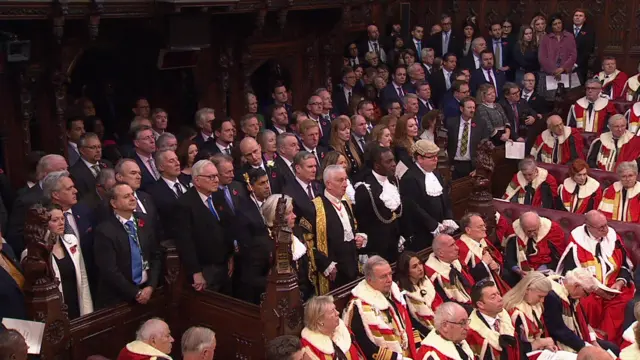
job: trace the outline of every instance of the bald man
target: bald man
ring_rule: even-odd
[[[443,304],[435,311],[434,320],[436,331],[431,331],[427,337],[423,340],[415,358],[418,360],[450,360],[463,359],[472,360],[476,358],[471,348],[465,339],[469,331],[469,317],[466,310],[457,303],[448,302]]]
[[[547,218],[541,217],[536,212],[524,212],[513,224],[514,233],[505,240],[505,257],[504,261],[505,271],[503,277],[513,287],[528,272],[532,270],[543,271],[554,270],[565,248],[565,235],[560,225]]]
[[[245,183],[244,174],[248,172],[250,168],[261,168],[266,172],[268,176],[272,194],[280,193],[284,184],[284,178],[273,162],[265,162],[262,156],[262,151],[261,147],[253,137],[246,137],[239,143],[239,148],[242,156],[245,162],[241,167],[237,169],[235,176],[235,180]]]
[[[619,163],[627,161],[637,161],[640,156],[640,138],[635,136],[633,132],[627,130],[627,120],[623,115],[617,114],[608,119],[608,125],[610,131],[602,133],[592,144],[587,157],[587,161],[590,167],[606,171],[614,171]]]
[[[158,318],[152,318],[143,323],[136,333],[136,340],[127,344],[121,351],[118,356],[117,360],[159,360],[164,359],[169,360],[173,359],[167,354],[170,354],[174,340],[168,325],[162,320]]]
[[[587,268],[599,282],[620,292],[619,294],[604,293],[600,290],[581,301],[590,324],[593,328],[602,330],[607,336],[607,340],[618,343],[622,336],[625,306],[634,296],[635,288],[632,275],[633,271],[633,265],[620,237],[613,228],[609,227],[606,216],[597,210],[591,210],[585,216],[585,224],[579,226],[571,231],[568,245],[561,258],[556,273],[563,274],[575,268]]]
[[[580,133],[577,129],[565,126],[562,118],[557,115],[552,115],[547,120],[547,128],[538,136],[530,153],[537,161],[545,163],[562,164],[567,164],[572,161],[579,158],[584,160],[584,142]]]
[[[577,360],[611,360],[612,356],[601,348],[592,346],[590,347],[585,347],[579,352],[577,356]]]

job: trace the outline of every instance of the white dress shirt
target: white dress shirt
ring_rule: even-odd
[[[302,180],[296,176],[296,180],[303,189],[306,195],[307,193],[308,195],[308,188],[311,183],[306,183]],[[315,198],[318,194],[315,193],[312,185],[311,188],[312,196]]]
[[[179,184],[178,185],[182,191],[183,195],[187,190],[179,181],[173,181],[168,179],[164,177],[161,177],[162,179],[173,192],[177,195],[179,195],[177,192],[175,188],[175,184]]]

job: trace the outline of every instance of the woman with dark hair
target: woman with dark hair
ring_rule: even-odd
[[[356,77],[356,84],[354,87],[354,92],[361,93],[363,93],[365,84],[363,79],[364,71],[364,66],[359,64],[353,67],[353,69],[354,73]]]
[[[393,68],[399,64],[402,64],[402,60],[400,55],[405,48],[404,41],[401,37],[398,37],[393,40],[394,47],[390,50],[388,55],[387,57],[392,63],[388,65]]]
[[[520,29],[517,43],[513,48],[513,60],[516,67],[516,83],[521,85],[525,73],[531,72],[536,73],[540,70],[540,65],[538,59],[538,51],[536,43],[534,40],[534,31],[532,27],[528,25],[523,25]]]
[[[517,35],[517,34],[513,32],[515,24],[511,19],[507,18],[505,18],[502,23],[502,25],[503,33],[502,38],[509,41],[509,42],[513,42],[513,41]]]
[[[186,140],[181,142],[176,151],[176,155],[177,155],[180,163],[181,171],[180,175],[178,176],[179,180],[182,184],[191,184],[192,177],[191,176],[191,168],[195,162],[196,155],[199,153],[197,145],[193,140]]]
[[[345,46],[344,57],[346,65],[351,67],[355,69],[356,65],[362,65],[363,62],[358,50],[357,44],[354,42],[350,42]]]
[[[408,68],[416,62],[416,54],[414,50],[410,49],[406,49],[404,50],[403,50],[400,56],[402,60],[402,64],[403,64]]]
[[[471,49],[471,44],[474,38],[478,36],[479,30],[475,21],[475,17],[468,17],[463,24],[464,43],[463,48],[463,55],[466,57]]]
[[[556,209],[581,214],[585,214],[591,210],[597,209],[602,199],[603,191],[598,181],[588,175],[588,171],[589,167],[586,161],[581,159],[575,159],[569,166],[568,177],[558,187],[558,193],[559,195]]]
[[[424,265],[417,253],[410,251],[404,251],[398,257],[395,275],[395,279],[400,289],[404,292],[408,309],[411,317],[413,328],[421,333],[423,339],[434,327],[434,313],[437,308],[443,301],[436,291],[431,281],[425,276]]]
[[[349,163],[350,172],[348,172],[349,177],[354,177],[362,166],[362,160],[359,156],[357,146],[351,139],[351,122],[348,116],[342,115],[331,122],[331,130],[329,142],[329,146],[331,150],[336,151],[344,156]]]
[[[577,51],[574,35],[564,30],[563,21],[560,15],[556,14],[550,18],[551,32],[542,37],[539,47],[538,57],[541,67],[541,72],[546,76],[554,76],[558,81],[562,74],[571,74],[577,58]],[[572,87],[577,84],[571,84]]]
[[[423,139],[429,140],[435,143],[437,130],[436,128],[438,121],[442,121],[443,117],[444,116],[440,110],[432,110],[423,116],[421,120],[421,131],[420,138]]]

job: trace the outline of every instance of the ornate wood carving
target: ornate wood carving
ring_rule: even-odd
[[[31,140],[30,125],[35,113],[35,104],[34,97],[37,80],[40,74],[40,68],[34,66],[30,66],[23,71],[20,75],[20,94],[22,138],[25,144],[25,156],[31,151]]]
[[[287,18],[289,10],[287,7],[280,9],[278,12],[278,17],[277,21],[281,31],[283,32],[286,27],[287,23]]]
[[[305,50],[306,58],[306,65],[307,79],[309,82],[313,81],[315,73],[317,57],[316,56],[316,51],[317,41],[308,44]]]
[[[60,44],[64,35],[65,18],[69,13],[69,9],[68,0],[56,0],[55,3],[56,8],[55,13],[53,20],[53,30],[52,30],[56,43]]]
[[[253,92],[251,81],[251,76],[255,68],[252,67],[252,56],[251,51],[249,47],[245,47],[242,53],[241,57],[241,61],[243,76],[243,89],[245,93],[249,92]]]
[[[58,128],[58,141],[60,154],[66,150],[65,128],[66,122],[65,115],[67,107],[67,86],[69,82],[69,78],[65,72],[58,70],[53,73],[52,79],[56,116],[56,124]]]
[[[68,316],[64,311],[66,307],[63,302],[58,287],[59,282],[55,277],[51,263],[51,252],[56,239],[52,236],[47,237],[48,223],[50,216],[44,207],[37,205],[28,211],[25,228],[25,240],[27,248],[27,255],[23,262],[25,273],[25,286],[24,290],[25,300],[30,318],[36,321],[45,323],[45,327],[41,352],[42,359],[54,358],[57,354],[61,354],[70,347],[70,332]]]
[[[333,89],[332,84],[332,78],[331,76],[332,72],[334,49],[334,38],[330,35],[323,47],[323,54],[325,62],[324,63],[325,67],[324,72],[324,80],[323,84],[330,92]]]
[[[268,12],[267,8],[261,8],[256,14],[255,24],[255,28],[252,36],[255,38],[259,38],[262,36],[267,14]]]
[[[99,31],[99,27],[101,16],[104,11],[103,0],[92,0],[92,11],[89,17],[89,22],[88,27],[90,40],[94,40],[98,37]]]
[[[268,341],[278,336],[288,334],[298,334],[302,329],[302,307],[301,296],[298,286],[297,272],[292,268],[292,255],[291,251],[292,235],[291,229],[287,225],[285,217],[286,207],[286,200],[282,197],[278,203],[276,211],[276,221],[270,233],[276,244],[274,252],[274,262],[271,270],[267,278],[267,289],[261,304],[261,318],[264,324],[271,324],[276,326],[265,327],[264,332],[265,341]]]
[[[220,55],[219,60],[220,74],[220,78],[222,89],[222,100],[221,102],[224,113],[227,114],[227,105],[230,86],[230,69],[233,65],[233,49],[230,44],[226,46],[226,47],[222,49]]]
[[[495,213],[495,209],[493,205],[493,199],[491,183],[492,175],[495,167],[495,163],[493,159],[493,153],[495,148],[491,140],[485,139],[480,142],[477,150],[476,171],[473,180],[472,191],[469,197],[468,204],[469,211],[476,212],[482,215],[485,221],[487,228],[487,234],[493,234],[496,224]]]

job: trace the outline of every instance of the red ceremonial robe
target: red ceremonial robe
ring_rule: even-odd
[[[625,84],[623,91],[624,96],[626,101],[640,101],[640,93],[638,90],[640,87],[640,81],[639,77],[640,73],[630,77]]]
[[[598,169],[611,172],[616,170],[617,163],[618,164],[625,161],[633,161],[640,156],[640,149],[636,148],[639,145],[637,141],[634,141],[635,135],[629,131],[627,131],[618,139],[617,144],[615,143],[611,132],[606,132],[600,135],[591,145],[589,152],[589,156],[593,156],[592,151],[598,151],[596,158],[596,165]]]
[[[454,260],[451,264],[440,261],[432,252],[425,264],[425,273],[444,302],[453,301],[462,305],[466,305],[470,306],[471,302],[470,293],[471,287],[475,283],[472,276],[464,269],[459,260]],[[452,264],[461,274],[468,284],[468,288],[463,285],[459,280],[452,283],[449,277]]]
[[[476,309],[469,315],[470,321],[469,328],[466,339],[467,342],[474,353],[480,359],[500,360],[501,359],[519,359],[519,349],[517,343],[513,346],[509,346],[503,349],[500,345],[499,338],[502,335],[512,336],[516,341],[516,331],[512,323],[508,312],[504,309],[497,317],[499,328],[499,332],[489,326],[481,313]]]
[[[591,210],[597,209],[602,199],[603,191],[598,181],[587,175],[587,180],[584,185],[580,186],[577,195],[575,192],[577,184],[573,179],[569,177],[565,179],[563,183],[559,185],[558,190],[560,199],[566,211],[580,214],[584,214]]]
[[[629,346],[636,344],[635,331],[635,329],[638,323],[638,321],[634,321],[623,333],[622,340],[621,349],[624,349]]]
[[[628,126],[628,130],[634,134],[636,134],[640,128],[640,102],[635,102],[631,107],[624,115],[627,120]]]
[[[628,79],[628,75],[625,73],[618,70],[615,70],[613,74],[607,76],[604,71],[600,72],[597,77],[602,84],[602,93],[609,96],[610,100],[616,100],[623,97],[624,93],[623,91]]]
[[[574,127],[583,132],[590,132],[601,133],[607,124],[609,117],[617,113],[616,109],[612,102],[605,98],[599,98],[594,102],[593,111],[589,114],[586,113],[590,102],[584,96],[571,106],[567,120],[567,125]]]
[[[460,354],[458,352],[454,343],[441,337],[436,331],[431,331],[427,337],[423,340],[415,358],[415,360],[461,360]],[[463,350],[470,360],[475,360],[476,358],[468,343],[464,339],[460,344]]]
[[[137,340],[127,344],[121,351],[118,356],[116,360],[162,360],[160,359],[173,360],[170,356],[151,346],[141,341]]]
[[[425,328],[432,331],[434,327],[434,311],[444,302],[440,296],[436,291],[434,286],[429,279],[425,276],[421,282],[414,286],[414,288],[411,292],[405,289],[405,296],[407,300],[407,308],[412,318],[414,319]]]
[[[598,209],[606,216],[608,220],[620,221],[637,223],[640,222],[640,193],[640,182],[637,182],[633,188],[627,190],[627,197],[625,202],[623,203],[622,191],[623,187],[620,181],[617,181],[605,189],[603,193],[603,198]]]
[[[504,264],[502,255],[499,250],[495,248],[492,244],[484,239],[477,241],[463,233],[457,241],[459,251],[459,255],[458,259],[466,271],[473,277],[476,282],[489,277],[495,282],[501,294],[504,295],[510,288],[508,284],[502,279],[501,274]],[[491,270],[488,265],[482,261],[483,253],[488,252],[496,263],[499,265],[499,269],[495,271]]]
[[[568,291],[564,285],[558,282],[563,278],[557,275],[553,275],[548,278],[552,281],[552,290],[560,299],[562,303],[562,314],[561,314],[564,324],[586,343],[589,343],[597,339],[595,332],[590,328],[583,310],[584,306],[581,299],[581,302],[575,301],[573,303],[570,301]],[[560,349],[569,352],[575,353],[575,350],[559,341],[555,340]]]
[[[535,191],[530,205],[536,207],[554,208],[554,200],[557,196],[557,181],[546,169],[537,167],[538,174],[531,184]],[[525,188],[528,183],[520,170],[513,177],[506,190],[502,198],[504,200],[520,204],[524,204],[526,196]]]
[[[537,138],[534,145],[531,150],[530,154],[538,161],[545,163],[567,164],[570,162],[579,158],[584,160],[584,142],[579,130],[564,125],[563,135],[557,137],[548,129],[543,131]],[[557,161],[553,162],[553,157],[554,151],[557,151]],[[556,148],[556,139],[558,140],[557,149]]]
[[[531,343],[541,338],[550,337],[543,316],[543,303],[541,302],[533,307],[524,301],[522,301],[509,311],[513,326],[520,332],[518,335],[522,342],[521,347],[526,342],[530,350],[531,346]]]
[[[341,319],[337,328],[331,338],[325,335],[311,330],[305,327],[302,331],[301,336],[301,342],[304,351],[310,360],[330,360],[335,358],[335,354],[334,343],[346,356],[347,360],[365,360],[366,358],[353,339],[348,329]]]
[[[528,245],[530,240],[520,225],[520,220],[514,221],[513,226],[515,234],[507,239],[505,266],[516,266],[525,271],[537,270],[544,265],[548,269],[555,269],[561,254],[565,251],[566,245],[566,240],[564,231],[558,224],[544,217],[540,217],[540,227],[538,231],[537,236],[533,241],[532,245]],[[526,254],[528,246],[530,250],[530,254]]]
[[[634,297],[635,287],[632,280],[633,266],[621,239],[610,226],[607,236],[600,240],[596,240],[588,233],[585,225],[581,225],[570,232],[570,242],[559,263],[557,273],[562,274],[577,267],[588,269],[601,284],[611,287],[621,278],[628,285],[622,288],[621,293],[608,300],[593,294],[580,300],[591,326],[601,330],[607,334],[607,340],[620,344],[622,335],[625,309],[628,302]],[[599,243],[601,255],[597,257],[597,247]]]
[[[503,215],[496,210],[496,227],[495,232],[498,243],[503,244],[506,238],[514,233],[514,231],[511,222],[506,219]]]

